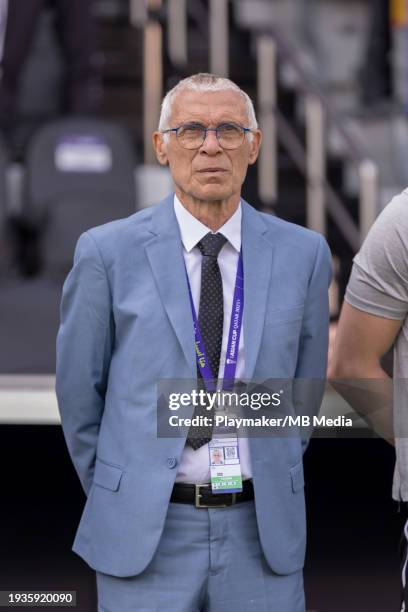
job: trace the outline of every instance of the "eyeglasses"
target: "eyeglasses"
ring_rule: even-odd
[[[206,128],[202,125],[198,123],[183,124],[175,128],[165,129],[161,133],[174,132],[180,145],[184,148],[192,150],[200,148],[203,144],[206,138],[208,132],[214,131],[220,146],[225,149],[235,149],[241,146],[244,140],[245,134],[252,131],[251,129],[232,123],[224,123],[215,128]]]

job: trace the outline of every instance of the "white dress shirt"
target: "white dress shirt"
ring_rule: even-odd
[[[240,203],[236,211],[226,223],[218,230],[227,240],[219,254],[218,259],[223,285],[223,303],[224,313],[222,345],[220,359],[219,377],[223,378],[230,322],[238,261],[241,247],[241,224],[242,212]],[[198,314],[200,297],[202,255],[196,244],[211,230],[187,211],[175,194],[174,201],[174,207],[176,216],[180,229],[184,258],[195,308]],[[196,483],[210,482],[209,457],[208,443],[194,451],[190,446],[185,445],[175,482]],[[252,478],[252,472],[247,438],[238,437],[238,441],[242,475],[243,479]],[[244,378],[245,365],[244,356],[244,336],[242,328],[241,330],[236,371],[236,378]]]

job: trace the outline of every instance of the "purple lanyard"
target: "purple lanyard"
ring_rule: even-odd
[[[223,388],[231,386],[234,382],[238,356],[239,343],[242,324],[244,301],[243,278],[243,269],[242,250],[239,256],[235,285],[229,331],[225,365],[223,378],[225,382]],[[194,327],[195,339],[195,348],[197,365],[209,391],[215,391],[216,387],[212,382],[214,378],[206,353],[194,305],[188,276],[186,271],[187,280]]]

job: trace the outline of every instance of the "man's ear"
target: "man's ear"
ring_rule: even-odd
[[[252,139],[250,142],[250,151],[248,163],[251,165],[254,164],[257,159],[262,141],[262,134],[260,130],[257,130],[252,133],[253,135]]]
[[[168,165],[167,147],[162,133],[157,131],[153,133],[152,139],[152,143],[158,162],[162,165]]]

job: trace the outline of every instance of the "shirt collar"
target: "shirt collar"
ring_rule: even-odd
[[[187,252],[190,252],[205,235],[211,230],[192,215],[182,204],[175,193],[174,198],[174,208],[176,217],[179,225],[182,243]],[[238,253],[241,248],[241,229],[242,209],[240,201],[236,211],[217,232],[222,234],[229,242]]]

